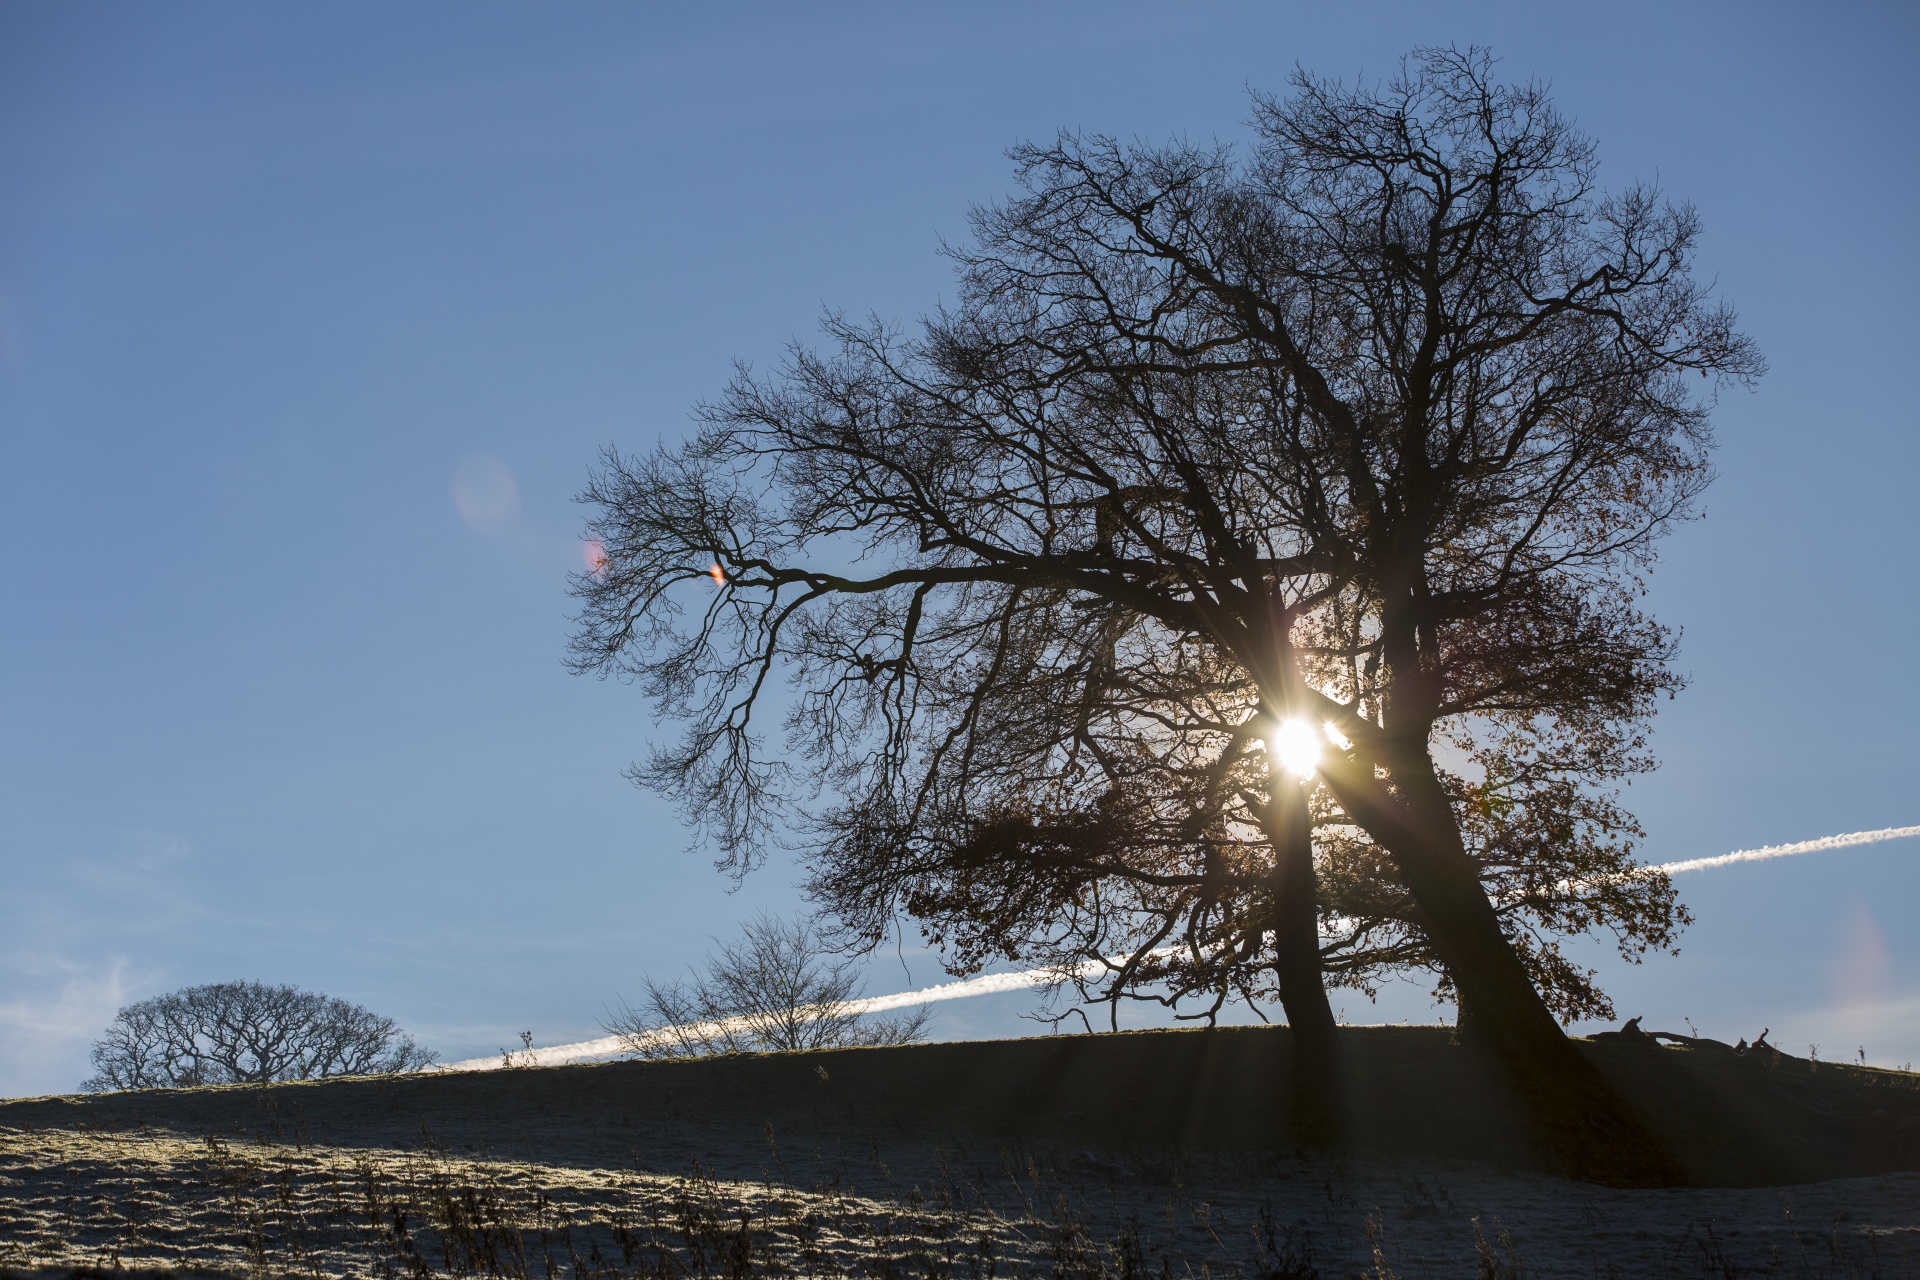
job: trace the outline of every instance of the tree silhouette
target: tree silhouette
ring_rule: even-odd
[[[272,986],[255,981],[198,985],[121,1008],[91,1054],[96,1074],[81,1086],[90,1091],[302,1080],[344,1075],[389,1074],[416,1071],[434,1062],[435,1054],[417,1047],[395,1022],[349,1002],[285,985]]]
[[[1653,700],[1675,689],[1671,635],[1634,605],[1655,544],[1706,484],[1712,382],[1757,377],[1761,361],[1688,270],[1698,220],[1645,186],[1599,193],[1591,144],[1555,113],[1540,86],[1500,86],[1485,53],[1418,51],[1385,87],[1347,87],[1297,73],[1290,99],[1257,98],[1253,152],[1072,136],[1015,151],[1020,192],[975,214],[955,301],[915,334],[829,316],[830,355],[796,348],[772,379],[741,371],[690,442],[636,459],[609,452],[586,493],[606,562],[577,581],[576,668],[634,678],[690,729],[634,772],[679,797],[730,868],[746,870],[778,832],[802,847],[818,898],[871,941],[905,910],[967,971],[996,955],[1115,956],[1106,996],[1278,995],[1300,1050],[1306,1121],[1337,1127],[1340,1069],[1323,977],[1364,982],[1385,963],[1436,967],[1476,1037],[1495,1050],[1569,1173],[1632,1183],[1675,1176],[1661,1145],[1565,1036],[1554,1017],[1605,1001],[1551,946],[1557,933],[1609,927],[1628,951],[1666,944],[1683,918],[1664,879],[1633,868],[1630,821],[1606,789],[1641,768]],[[1305,726],[1325,754],[1305,780],[1275,766],[1268,747]],[[756,732],[777,700],[789,751],[770,755]]]
[[[922,1040],[931,1014],[926,1007],[887,1016],[864,1012],[858,1005],[860,983],[856,966],[835,954],[812,920],[787,921],[764,913],[743,924],[739,939],[727,942],[685,981],[643,978],[644,993],[639,1008],[624,1003],[604,1024],[634,1056],[645,1059],[696,1058],[759,1051],[794,1051],[910,1044]]]

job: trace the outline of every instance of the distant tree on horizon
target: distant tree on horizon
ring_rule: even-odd
[[[395,1074],[420,1070],[435,1061],[435,1053],[419,1048],[393,1021],[350,1002],[285,985],[271,986],[253,980],[194,986],[122,1007],[90,1054],[97,1073],[80,1086],[86,1092],[315,1079],[348,1075]]]
[[[1337,1138],[1342,1072],[1326,980],[1364,984],[1407,965],[1433,971],[1473,1036],[1493,1050],[1566,1169],[1630,1184],[1675,1176],[1662,1144],[1568,1040],[1557,1018],[1605,1008],[1605,995],[1557,950],[1558,937],[1610,930],[1628,957],[1668,945],[1686,917],[1665,877],[1635,864],[1633,822],[1613,790],[1652,763],[1643,744],[1656,699],[1677,689],[1673,635],[1636,607],[1656,544],[1707,484],[1713,388],[1757,378],[1763,362],[1690,271],[1698,217],[1642,184],[1602,194],[1591,143],[1555,112],[1541,85],[1501,85],[1482,50],[1423,49],[1386,85],[1350,87],[1297,72],[1291,98],[1254,97],[1255,146],[1135,145],[1079,134],[1014,150],[1020,191],[975,213],[954,303],[909,333],[828,316],[829,354],[796,347],[772,378],[742,369],[689,442],[633,458],[609,450],[584,496],[604,559],[576,580],[575,669],[635,679],[687,733],[634,769],[635,780],[676,796],[735,873],[786,842],[805,858],[813,897],[869,946],[912,917],[960,973],[997,958],[1112,962],[1086,993],[1098,999],[1279,999],[1299,1049],[1302,1124]],[[788,752],[769,754],[760,735],[779,681]]]
[[[930,1014],[926,1007],[889,1015],[862,1012],[852,1003],[860,997],[857,967],[835,954],[811,920],[786,920],[764,913],[741,925],[741,938],[725,943],[685,980],[657,981],[650,975],[642,978],[643,996],[638,1009],[625,1003],[602,1024],[636,1057],[649,1060],[720,1056],[744,1052],[813,1050],[910,1044],[923,1040]]]

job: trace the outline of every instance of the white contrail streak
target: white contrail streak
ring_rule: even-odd
[[[1905,826],[1830,836],[1800,842],[1732,852],[1727,854],[1660,864],[1654,868],[1670,875],[1713,868],[1742,862],[1759,861],[1800,854],[1824,851],[1904,838],[1920,835],[1920,826]]]
[[[1107,966],[1099,961],[1086,961],[1069,971],[1047,968],[984,975],[913,991],[847,1001],[841,1011],[854,1014],[886,1011],[925,1004],[1030,989],[1067,978],[1096,976]],[[1652,866],[1669,875],[1919,836],[1920,825],[1843,834]],[[519,1051],[437,1065],[436,1071],[498,1070],[505,1065],[560,1065],[616,1057],[632,1051],[633,1046],[627,1038],[611,1036],[588,1041]],[[696,1024],[683,1030],[695,1036],[745,1026],[744,1020],[730,1019],[722,1023]],[[653,1037],[664,1041],[669,1032],[653,1032]],[[1109,964],[1120,964],[1126,957],[1115,957]]]
[[[1030,989],[1066,978],[1095,976],[1105,967],[1101,962],[1087,961],[1066,971],[1041,967],[1018,972],[989,974],[914,991],[851,1000],[835,1007],[838,1013],[861,1014],[911,1007],[923,1004]],[[507,1064],[549,1066],[617,1056],[632,1051],[633,1045],[626,1037],[612,1036],[589,1041],[520,1051],[503,1051],[499,1054],[438,1065],[435,1069],[445,1071],[500,1069]],[[739,1030],[747,1026],[745,1019],[730,1019],[719,1022],[694,1024],[681,1030],[693,1038],[728,1029]],[[665,1041],[670,1033],[661,1030],[647,1037],[651,1041]],[[1120,964],[1126,957],[1116,957],[1111,963]]]
[[[918,991],[873,997],[847,1002],[849,1011],[875,1012],[915,1006],[921,1004],[1029,989],[1064,978],[1094,976],[1105,967],[1099,963],[1090,961],[1076,966],[1068,973],[1048,968],[1038,968],[1018,972],[989,974],[939,985]],[[1116,957],[1112,963],[1122,963],[1126,957]]]

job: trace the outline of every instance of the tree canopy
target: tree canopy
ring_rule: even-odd
[[[123,1007],[91,1051],[96,1074],[81,1087],[90,1091],[302,1080],[344,1075],[389,1074],[416,1071],[434,1062],[435,1054],[420,1048],[393,1021],[350,1002],[288,986],[239,981],[195,986]]]
[[[870,1014],[859,1004],[860,980],[854,964],[830,950],[830,941],[810,919],[789,920],[763,914],[742,924],[740,938],[725,943],[685,980],[642,979],[643,995],[639,1008],[624,1003],[604,1024],[635,1058],[684,1059],[763,1051],[795,1051],[911,1044],[924,1039],[930,1011],[924,1007],[892,1015]]]
[[[1572,1128],[1578,1110],[1620,1111],[1552,1022],[1605,1008],[1604,996],[1555,949],[1565,933],[1610,928],[1628,953],[1669,944],[1683,917],[1664,878],[1634,868],[1631,821],[1611,789],[1649,764],[1643,740],[1656,698],[1677,689],[1671,634],[1636,606],[1656,542],[1707,484],[1713,388],[1758,376],[1761,360],[1690,271],[1698,218],[1645,184],[1602,193],[1591,146],[1533,85],[1500,85],[1484,51],[1421,50],[1384,86],[1347,86],[1296,73],[1289,98],[1255,97],[1254,146],[1145,145],[1076,134],[1014,150],[1018,191],[974,213],[953,302],[915,329],[829,316],[826,352],[795,346],[771,376],[743,368],[688,441],[636,457],[609,451],[586,493],[603,566],[578,580],[577,668],[633,678],[688,730],[634,773],[680,797],[731,868],[749,868],[775,833],[794,833],[820,901],[872,942],[902,913],[919,919],[961,972],[997,956],[1121,956],[1103,994],[1281,996],[1296,1028],[1287,947],[1314,953],[1292,986],[1373,981],[1385,966],[1426,965],[1464,1003],[1580,1169],[1609,1159]],[[1273,761],[1268,744],[1296,721],[1325,732],[1322,759],[1304,786]],[[768,699],[780,699],[785,751],[762,741]]]

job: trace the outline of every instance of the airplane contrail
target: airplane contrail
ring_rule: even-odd
[[[1768,860],[1781,857],[1868,844],[1920,835],[1920,826],[1904,826],[1829,836],[1805,841],[1732,852],[1726,854],[1656,865],[1654,868],[1670,875],[1718,867],[1741,862]]]
[[[1030,989],[1067,976],[1093,977],[1105,966],[1099,961],[1085,961],[1066,971],[1049,968],[990,974],[941,984],[921,990],[849,1000],[835,1009],[843,1014],[864,1014],[971,997]],[[438,1065],[431,1069],[449,1071],[500,1069],[506,1065],[557,1065],[616,1056],[634,1050],[628,1037],[611,1036],[589,1041],[520,1051],[502,1050],[499,1054]],[[695,1037],[730,1029],[739,1030],[747,1025],[746,1019],[734,1018],[688,1025],[680,1030]],[[670,1033],[663,1030],[645,1037],[650,1043],[667,1041]]]
[[[843,1008],[846,1013],[867,1013],[1034,988],[1063,978],[1096,976],[1105,966],[1101,961],[1086,961],[1065,972],[1050,967],[983,975],[918,990],[847,1001]],[[1656,865],[1650,868],[1672,875],[1735,864],[1864,845],[1920,835],[1920,825],[1842,834]],[[500,1069],[510,1060],[513,1065],[560,1065],[615,1057],[632,1051],[633,1045],[624,1037],[611,1036],[588,1041],[501,1054],[437,1065],[434,1070],[451,1071]],[[742,1020],[729,1019],[719,1023],[697,1024],[684,1030],[697,1034],[743,1025]],[[653,1034],[664,1041],[668,1033],[662,1031]]]

